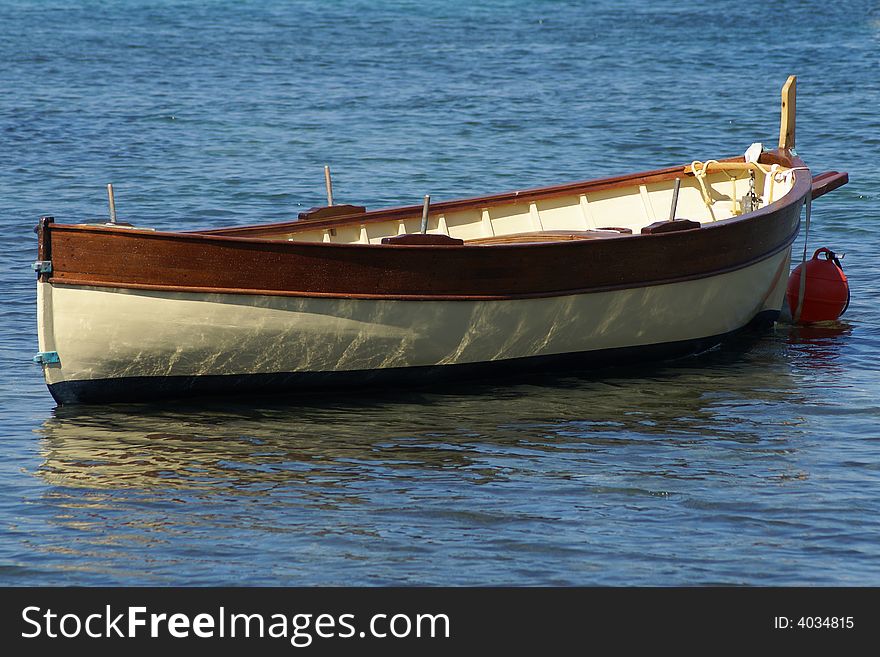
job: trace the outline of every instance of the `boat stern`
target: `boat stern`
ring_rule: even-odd
[[[61,360],[55,344],[53,314],[53,289],[49,279],[52,273],[51,244],[51,228],[55,218],[48,216],[42,216],[36,228],[38,239],[38,247],[37,260],[32,264],[36,275],[37,326],[38,350],[32,361],[41,367],[46,382],[51,393],[53,384],[61,380]]]

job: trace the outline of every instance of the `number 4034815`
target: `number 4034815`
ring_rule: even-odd
[[[788,629],[792,628],[805,629],[852,629],[854,626],[854,617],[832,616],[803,616],[796,619],[783,616],[774,617],[774,629]]]

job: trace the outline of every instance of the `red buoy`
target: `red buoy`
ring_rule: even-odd
[[[850,297],[848,283],[837,256],[832,250],[823,247],[817,250],[809,261],[798,266],[792,273],[788,282],[786,297],[793,317],[796,322],[805,324],[814,322],[834,320],[841,316],[848,306]],[[800,292],[801,272],[806,265],[806,281],[802,307],[798,316],[798,301]]]

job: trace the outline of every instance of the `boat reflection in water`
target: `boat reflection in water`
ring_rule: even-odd
[[[725,517],[761,526],[768,511],[763,496],[810,478],[809,418],[792,417],[791,409],[811,404],[807,369],[792,366],[786,351],[790,333],[783,327],[752,345],[736,344],[650,370],[607,370],[589,377],[571,376],[459,387],[454,391],[351,398],[241,398],[236,405],[217,403],[59,408],[42,429],[41,462],[35,473],[47,486],[39,498],[41,525],[28,529],[28,549],[58,568],[77,570],[80,583],[297,584],[481,583],[602,581],[596,555],[624,549],[630,555],[627,572],[638,581],[653,581],[659,559],[674,558],[674,569],[688,569],[688,558],[667,554],[672,537],[657,521],[688,534],[692,552],[738,563],[742,553],[718,538],[732,531]],[[771,511],[777,529],[797,521],[795,509]],[[829,352],[824,361],[832,377],[836,358]],[[528,574],[512,575],[511,564]],[[557,578],[570,567],[571,578]]]
[[[390,479],[444,472],[476,482],[541,471],[546,474],[561,462],[540,463],[529,460],[541,454],[596,453],[612,448],[605,458],[615,461],[614,451],[629,447],[642,448],[654,440],[670,446],[718,437],[744,443],[761,443],[773,424],[765,416],[735,410],[797,401],[800,394],[788,362],[779,352],[780,343],[797,344],[811,363],[834,368],[834,341],[807,328],[779,327],[776,334],[752,346],[748,335],[720,350],[648,370],[605,370],[595,376],[539,377],[511,387],[474,383],[451,392],[361,395],[356,399],[271,397],[242,399],[238,405],[213,402],[181,404],[61,408],[43,426],[42,463],[37,474],[52,484],[92,488],[227,491],[243,495],[281,487],[331,499],[344,493],[349,483],[367,479]]]

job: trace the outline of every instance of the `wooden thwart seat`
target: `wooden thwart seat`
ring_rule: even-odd
[[[347,204],[340,204],[342,205],[324,206],[313,207],[305,211],[298,214],[298,219],[301,220],[338,218],[348,216],[366,213],[366,207],[362,206]]]
[[[420,245],[429,246],[453,246],[463,244],[463,239],[453,238],[443,234],[426,234],[414,233],[412,234],[403,234],[392,237],[386,237],[381,239],[381,244],[386,245],[405,245],[416,246]]]
[[[488,237],[466,240],[466,244],[477,245],[504,244],[548,242],[582,240],[598,239],[618,237],[627,234],[631,234],[631,230],[624,228],[604,228],[595,230],[580,231],[562,230],[547,230]]]
[[[676,232],[698,229],[701,227],[700,222],[684,219],[675,219],[677,220],[661,221],[655,222],[641,229],[641,234],[658,234]]]

